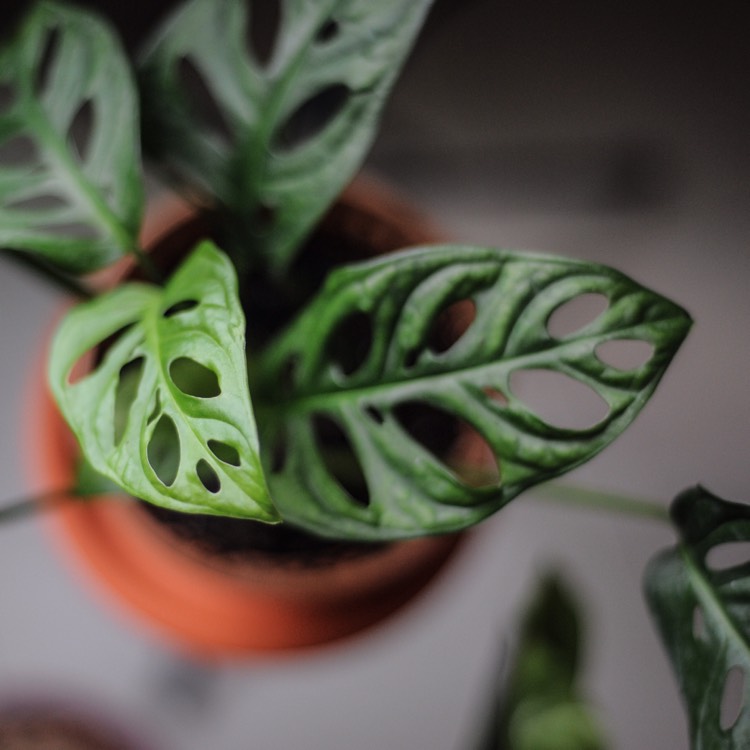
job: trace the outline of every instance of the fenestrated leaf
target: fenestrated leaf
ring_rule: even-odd
[[[417,249],[335,271],[317,298],[260,363],[263,398],[274,406],[273,419],[262,419],[261,434],[275,460],[269,482],[285,518],[323,534],[368,538],[395,538],[463,528],[494,512],[527,487],[560,474],[591,458],[623,431],[646,402],[690,327],[690,319],[681,308],[610,269],[589,263],[475,247],[444,246]],[[461,479],[448,464],[449,455],[438,455],[410,432],[401,415],[405,405],[417,404],[461,418],[481,434],[500,465],[501,480],[478,488]],[[548,424],[530,410],[511,390],[510,376],[522,370],[547,370],[576,379],[604,400],[609,412],[594,425],[577,430]],[[591,292],[605,296],[609,307],[587,326],[557,338],[548,331],[547,321],[565,302]],[[434,326],[444,310],[464,300],[475,307],[475,320],[446,350],[432,344]],[[632,370],[623,370],[607,364],[597,356],[597,346],[611,340],[648,341],[653,356]],[[330,455],[348,441],[352,474],[361,474],[367,488],[364,500],[343,489],[347,478],[333,467]],[[337,425],[341,433],[327,447],[316,426],[323,418]],[[337,343],[337,335],[365,317],[361,335]],[[426,433],[440,431],[426,422]]]
[[[750,543],[750,506],[723,501],[699,486],[686,491],[676,498],[671,509],[672,518],[680,534],[680,542],[674,549],[663,552],[650,563],[645,576],[646,596],[673,664],[687,707],[692,747],[714,750],[743,750],[750,745],[750,558],[717,568],[711,564],[710,553],[727,544]],[[722,702],[732,697],[725,689],[732,669],[744,676],[744,686],[735,685],[733,689],[742,691],[735,705],[740,708],[738,716],[724,715]]]
[[[91,14],[45,0],[34,7],[12,43],[0,50],[0,83],[10,98],[0,113],[0,247],[33,252],[71,271],[93,271],[134,248],[139,228],[144,194],[139,174],[138,104],[126,57],[109,26]]]
[[[210,242],[202,242],[163,288],[133,282],[72,310],[64,320],[54,340],[50,361],[50,381],[55,396],[94,470],[113,481],[130,494],[155,504],[181,511],[277,521],[260,464],[255,423],[248,390],[245,357],[244,320],[238,300],[235,272],[229,260]],[[94,367],[81,377],[75,366],[89,355]],[[104,353],[89,354],[103,343]]]
[[[178,11],[155,38],[144,57],[141,73],[146,148],[190,186],[216,197],[246,224],[244,230],[251,240],[248,245],[277,271],[289,263],[300,241],[354,174],[371,142],[384,101],[432,0],[318,0],[280,0],[279,28],[269,62],[261,65],[249,46],[249,28],[253,24],[252,5],[244,0],[192,0]]]

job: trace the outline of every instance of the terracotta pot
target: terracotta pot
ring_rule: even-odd
[[[354,634],[380,621],[409,601],[433,578],[456,548],[460,537],[452,535],[371,547],[362,554],[332,555],[310,567],[299,563],[278,564],[270,560],[224,559],[206,553],[174,535],[136,502],[119,499],[99,499],[88,502],[63,502],[50,517],[53,530],[79,564],[121,604],[182,647],[204,656],[223,656],[271,650],[297,649],[325,643]],[[433,231],[378,184],[359,182],[348,190],[324,222],[324,226],[335,224],[343,237],[382,252],[435,239]],[[40,386],[33,401],[34,412],[29,439],[32,475],[40,491],[73,486],[77,446],[44,388]],[[186,217],[185,207],[168,206],[146,223],[145,246]],[[99,281],[110,285],[113,276],[103,275]]]

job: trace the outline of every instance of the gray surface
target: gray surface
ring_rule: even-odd
[[[721,495],[747,501],[747,447],[750,443],[749,354],[747,345],[749,260],[747,79],[740,79],[738,28],[731,18],[657,18],[656,11],[586,14],[570,9],[552,14],[540,3],[513,10],[480,1],[460,9],[456,3],[429,30],[401,83],[370,167],[400,185],[456,238],[561,253],[608,262],[685,305],[698,322],[654,399],[627,434],[569,481],[582,485],[667,500],[683,487],[700,482]],[[186,663],[93,597],[62,567],[39,519],[0,529],[0,695],[37,688],[90,701],[138,728],[159,749],[304,748],[308,750],[407,748],[437,750],[465,747],[482,705],[492,660],[511,636],[515,614],[537,572],[551,566],[567,572],[589,609],[586,684],[617,749],[688,747],[677,691],[640,597],[640,576],[647,558],[670,541],[669,531],[656,524],[552,506],[531,494],[486,524],[436,588],[403,615],[367,637],[304,658],[227,665],[208,670]],[[24,493],[22,431],[25,390],[59,300],[4,260],[0,266],[1,383],[0,500]]]

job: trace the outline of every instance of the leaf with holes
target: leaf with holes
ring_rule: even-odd
[[[302,239],[357,170],[372,140],[385,99],[432,0],[319,0],[280,0],[279,27],[269,61],[261,63],[249,43],[253,5],[245,0],[192,0],[176,13],[157,36],[144,57],[140,78],[143,96],[145,147],[190,186],[215,196],[236,215],[248,218],[244,232],[250,244],[276,272],[287,266]]]
[[[716,750],[745,750],[750,744],[750,506],[723,501],[699,486],[681,493],[672,504],[671,514],[680,536],[680,542],[674,549],[663,552],[650,563],[645,576],[646,596],[675,669],[687,706],[692,747]],[[731,560],[731,549],[744,547],[744,558]],[[730,562],[721,559],[725,552],[730,552]]]
[[[691,320],[682,309],[613,270],[590,263],[476,247],[444,246],[412,250],[334,271],[319,296],[260,361],[262,400],[275,406],[273,419],[259,416],[260,430],[273,458],[269,482],[286,518],[326,535],[381,539],[457,530],[478,522],[530,486],[563,473],[593,457],[627,427],[649,398],[689,328]],[[517,372],[547,370],[582,384],[606,404],[608,412],[590,427],[574,428],[547,423],[514,394],[512,378]],[[558,309],[585,293],[603,295],[608,308],[579,329],[560,335],[551,334],[547,323]],[[651,358],[629,370],[606,363],[597,355],[600,344],[618,340],[649,342]],[[499,463],[500,480],[487,481],[455,473],[456,465],[483,453],[486,464]]]
[[[126,57],[109,26],[89,14],[52,2],[41,2],[33,9],[13,43],[0,51],[0,84],[9,96],[0,113],[0,247],[33,252],[71,271],[86,272],[99,268],[135,247],[142,212],[143,190],[139,174],[138,104]]]
[[[63,322],[54,340],[50,361],[50,381],[54,395],[93,469],[116,483],[132,495],[155,504],[182,511],[275,521],[279,520],[270,500],[260,462],[255,423],[248,390],[245,357],[244,320],[238,300],[235,272],[229,260],[211,242],[204,242],[189,256],[164,288],[132,282],[71,311]],[[88,359],[89,368],[79,373],[79,363]]]

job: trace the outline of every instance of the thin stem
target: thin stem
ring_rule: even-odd
[[[163,280],[163,276],[162,274],[154,263],[151,257],[140,248],[136,246],[130,251],[136,260],[139,266],[150,281],[156,284],[162,284]]]
[[[534,496],[544,500],[559,503],[612,511],[633,517],[648,518],[666,523],[670,523],[668,508],[655,500],[651,499],[595,490],[554,482],[550,482],[535,489]]]
[[[76,496],[75,492],[69,489],[52,491],[31,497],[20,499],[0,507],[0,524],[9,521],[22,519],[41,511],[56,508],[74,499],[82,499],[82,496]]]
[[[10,251],[5,254],[15,262],[26,267],[42,278],[52,283],[60,289],[82,300],[90,299],[94,296],[93,292],[75,278],[59,270],[52,265],[47,263],[42,259],[30,254]]]

